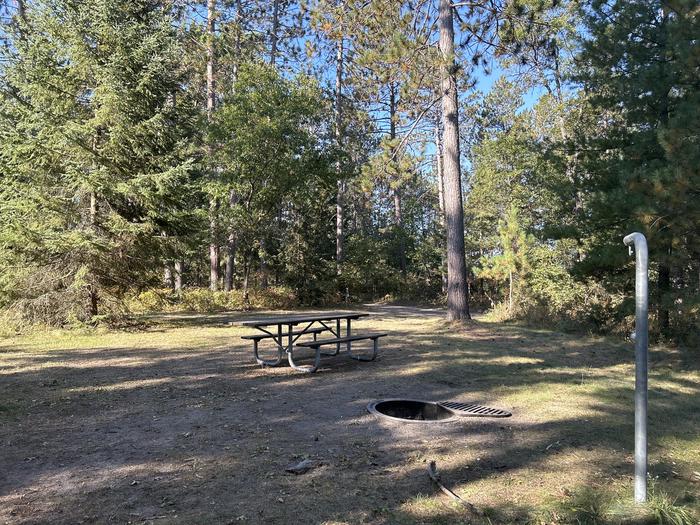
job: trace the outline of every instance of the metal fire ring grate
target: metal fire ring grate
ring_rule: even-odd
[[[453,413],[460,416],[477,417],[511,417],[511,413],[503,410],[470,403],[465,403],[450,401],[446,401],[444,402],[439,402],[438,405],[449,410]]]
[[[377,416],[395,421],[410,423],[422,423],[426,424],[435,423],[444,423],[458,420],[456,413],[434,402],[410,399],[385,399],[371,402],[367,405],[367,410],[371,413]]]

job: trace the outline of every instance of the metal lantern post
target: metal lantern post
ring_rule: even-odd
[[[634,334],[635,348],[635,471],[635,502],[646,502],[647,482],[647,446],[648,352],[648,251],[646,239],[643,234],[636,232],[628,235],[623,239],[624,244],[630,247],[630,255],[633,245],[636,258],[635,297],[635,330]]]

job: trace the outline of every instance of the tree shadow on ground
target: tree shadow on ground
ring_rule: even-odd
[[[374,363],[358,363],[342,355],[324,360],[322,372],[312,375],[296,374],[287,368],[263,369],[252,363],[249,344],[223,334],[211,337],[209,346],[157,346],[54,350],[44,354],[4,353],[1,357],[0,436],[5,452],[0,462],[0,518],[16,523],[50,521],[56,523],[125,521],[294,523],[459,523],[463,514],[433,498],[418,498],[435,492],[425,473],[428,459],[437,459],[442,475],[487,508],[494,524],[528,519],[537,511],[521,484],[549,480],[538,490],[562,499],[561,487],[610,482],[628,483],[633,440],[631,351],[627,345],[508,326],[500,327],[475,323],[463,334],[446,325],[430,325],[430,333],[406,312]],[[674,486],[694,487],[678,478],[698,467],[669,453],[668,442],[696,443],[700,425],[697,404],[700,382],[672,368],[652,372],[650,399],[650,456],[655,459],[652,470]],[[372,399],[406,396],[436,400],[453,398],[488,403],[508,402],[515,415],[507,420],[473,419],[433,426],[390,424],[367,414],[364,407]],[[285,474],[286,466],[308,456],[322,464],[303,476]],[[390,310],[373,318],[373,327],[397,322]],[[472,486],[501,491],[503,495],[468,493]]]

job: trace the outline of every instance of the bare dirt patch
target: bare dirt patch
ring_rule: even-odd
[[[427,461],[436,459],[444,480],[459,494],[487,512],[492,523],[536,520],[540,508],[559,505],[583,486],[631,487],[632,421],[632,352],[626,345],[523,328],[475,322],[463,329],[444,324],[441,311],[406,307],[374,307],[372,316],[355,327],[388,331],[376,362],[362,363],[340,356],[325,358],[318,374],[302,375],[286,367],[263,369],[252,362],[250,343],[238,337],[249,332],[235,325],[243,316],[174,316],[160,319],[161,324],[141,333],[65,334],[10,339],[0,343],[0,522],[13,523],[452,523],[467,522],[470,517],[436,493],[427,476]],[[698,399],[700,384],[698,372],[666,352],[656,354],[661,367],[652,368],[650,403],[652,471],[660,484],[692,505],[699,498],[693,476],[700,463]],[[468,419],[432,426],[400,424],[375,418],[364,409],[371,400],[394,396],[435,400],[455,399],[491,405],[513,411],[512,419]],[[299,476],[284,470],[308,458],[315,466]]]

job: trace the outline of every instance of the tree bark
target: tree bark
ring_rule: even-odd
[[[340,158],[336,162],[337,189],[336,208],[336,269],[337,275],[342,275],[342,263],[344,259],[344,212],[345,182],[342,178],[342,172]],[[342,148],[342,100],[344,45],[343,36],[341,35],[337,42],[336,55],[335,103],[334,111],[335,113],[335,134],[336,144],[339,155]]]
[[[395,229],[398,236],[399,260],[399,267],[403,275],[405,275],[407,267],[405,252],[405,240],[403,235],[402,210],[402,203],[400,187],[400,176],[397,172],[395,176],[393,192]],[[396,138],[396,115],[397,111],[396,86],[394,82],[389,82],[389,115],[390,119],[389,138],[391,142],[391,153],[392,159],[395,155],[395,151],[394,142]]]
[[[207,56],[207,84],[206,88],[207,108],[207,121],[211,122],[216,101],[215,96],[215,30],[216,8],[216,0],[207,0],[207,46],[206,50]]]
[[[183,262],[177,259],[174,263],[174,290],[181,293],[183,285],[182,275],[183,271]]]
[[[244,266],[243,289],[243,297],[244,307],[247,308],[250,303],[249,298],[249,279],[251,267],[251,257],[249,253],[245,259]]]
[[[444,153],[443,157],[445,213],[447,234],[448,284],[448,320],[461,320],[470,319],[464,239],[464,225],[461,182],[459,140],[458,99],[455,68],[453,14],[450,0],[440,0],[439,17],[440,48],[443,60],[441,89],[442,93],[443,127],[444,132],[443,141]]]
[[[270,64],[275,67],[276,64],[277,51],[278,43],[279,19],[279,0],[273,0],[272,21],[272,25],[270,39]]]
[[[90,319],[98,314],[99,296],[98,294],[96,278],[94,271],[92,272],[93,282],[88,284],[89,302],[89,307],[88,312]],[[91,190],[90,195],[89,222],[91,231],[95,234],[97,234],[97,212],[98,210],[97,197],[95,192]]]
[[[215,96],[215,34],[216,0],[207,0],[207,84],[206,88],[207,108],[207,121],[211,124],[216,101]],[[218,290],[219,282],[219,248],[217,238],[217,204],[216,200],[212,195],[209,205],[210,235],[209,253],[210,263],[210,289],[214,291]],[[214,152],[210,144],[207,148],[210,161],[213,153]]]
[[[443,179],[443,161],[439,115],[435,123],[435,131],[436,165],[438,192],[439,208],[439,223],[442,231],[444,232],[445,228],[444,184]],[[441,255],[441,289],[443,294],[447,292],[447,275],[445,271],[446,261],[444,249]]]
[[[260,286],[261,289],[268,289],[268,269],[266,261],[266,244],[264,239],[261,239],[260,244],[260,271],[261,275]]]
[[[217,225],[216,216],[217,204],[215,198],[211,196],[209,209],[210,217],[210,240],[209,249],[210,271],[210,291],[217,291],[219,286],[219,248],[217,240]]]
[[[228,238],[227,249],[227,255],[224,282],[224,291],[229,292],[233,290],[234,288],[235,260],[236,248],[236,240],[234,234],[230,233]]]
[[[163,282],[165,286],[171,289],[173,288],[173,272],[170,263],[166,262],[164,266],[164,269]]]

